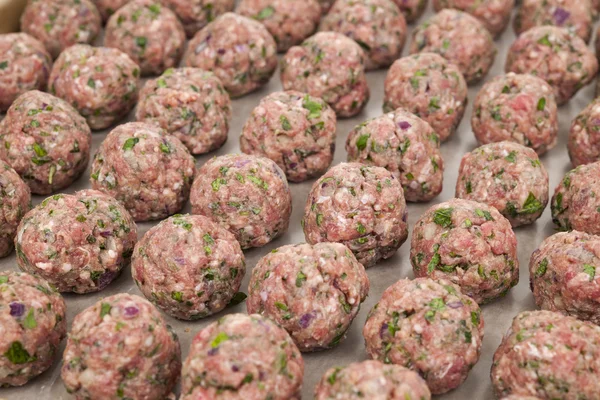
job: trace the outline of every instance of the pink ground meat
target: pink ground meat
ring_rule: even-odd
[[[498,37],[506,28],[510,20],[512,12],[515,6],[515,0],[433,0],[434,8],[437,12],[445,8],[451,8],[463,11],[469,13],[482,22],[482,23],[494,37]]]
[[[18,225],[24,215],[28,212],[31,207],[31,196],[30,189],[14,170],[6,163],[0,160],[0,257],[6,257],[12,252],[15,237]]]
[[[569,133],[568,150],[571,161],[574,167],[595,162],[600,160],[600,99],[595,99],[583,110],[577,116],[573,121]]]
[[[115,13],[118,9],[127,4],[130,0],[91,0],[96,6],[101,15],[103,20],[107,21],[111,15]]]
[[[208,24],[224,13],[234,10],[235,0],[160,0],[162,4],[172,9],[177,15],[182,22],[186,33],[189,38],[193,37],[194,35]]]

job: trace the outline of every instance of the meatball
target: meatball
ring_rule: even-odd
[[[369,280],[364,268],[346,246],[338,243],[318,243],[313,246],[309,244],[287,245],[274,250],[261,259],[253,269],[249,285],[249,295],[247,306],[249,314],[257,313],[266,316],[287,330],[298,347],[302,351],[310,351],[326,349],[338,345],[345,337],[347,331],[360,309],[360,305],[367,297],[369,290]]]
[[[286,331],[270,320],[260,315],[229,314],[198,332],[192,342],[190,352],[184,363],[182,371],[182,400],[208,399],[221,400],[242,400],[259,399],[284,400],[299,400],[304,370],[304,362],[298,349]]]
[[[386,365],[378,361],[369,360],[361,362],[355,362],[343,368],[330,368],[323,376],[315,390],[315,400],[341,399],[350,400],[357,400],[365,398],[372,400],[408,400],[412,399],[431,400],[431,394],[424,380],[415,372],[398,365]]]
[[[28,274],[11,271],[0,271],[0,324],[2,332],[0,339],[0,387],[7,386],[20,386],[26,384],[29,380],[47,370],[53,363],[61,341],[66,335],[65,303],[62,297],[49,283],[38,277]]]
[[[429,124],[404,109],[400,108],[395,111],[367,121],[360,124],[351,131],[347,138],[346,147],[349,162],[359,162],[366,165],[371,165],[385,168],[392,173],[402,186],[406,200],[414,202],[428,201],[436,197],[442,191],[444,164],[440,150],[439,139]]]
[[[413,230],[410,255],[414,273],[418,277],[429,276],[435,279],[447,279],[460,286],[463,292],[480,304],[484,304],[506,294],[519,280],[519,267],[517,255],[517,240],[509,221],[493,207],[470,200],[454,199],[430,208],[417,222]]]
[[[221,82],[213,73],[194,68],[183,68],[179,69],[170,69],[157,79],[147,81],[140,93],[140,98],[136,112],[137,121],[152,123],[159,126],[167,132],[177,137],[188,149],[193,154],[203,154],[220,148],[227,141],[230,121],[232,116],[231,101]]]
[[[254,247],[261,247],[285,233],[288,229],[292,208],[291,192],[284,174],[274,161],[266,158],[248,155],[229,154],[211,159],[200,168],[193,184],[190,197],[193,213],[208,216],[234,234],[243,249]]]
[[[484,84],[474,102],[471,122],[473,131],[479,144],[485,144],[498,142],[506,140],[518,143],[532,148],[540,155],[556,146],[558,130],[557,105],[552,87],[543,80],[530,74],[516,74],[511,72],[505,75],[498,76]]]
[[[119,49],[128,55],[139,65],[142,75],[157,75],[169,68],[177,66],[183,53],[186,37],[181,23],[173,12],[168,7],[161,7],[157,0],[134,0],[121,8],[110,18],[107,24],[104,42],[105,46]]]
[[[366,69],[371,70],[389,66],[400,57],[405,43],[407,27],[405,19],[398,7],[392,0],[338,0],[324,18],[321,24],[320,31],[334,31],[344,34],[357,42],[364,49],[366,56]]]
[[[569,156],[574,167],[600,161],[600,99],[594,99],[573,121],[569,133],[568,148]]]
[[[370,94],[365,73],[365,54],[358,44],[344,35],[336,32],[320,32],[302,42],[301,46],[292,47],[283,58],[281,64],[281,79],[284,90],[295,90],[321,98],[329,104],[339,117],[351,117],[358,114],[368,102]]]
[[[168,135],[162,129],[149,124],[136,122],[121,125],[110,132],[101,145],[93,160],[90,180],[93,188],[104,192],[112,196],[122,203],[136,221],[146,221],[163,219],[180,211],[187,200],[195,173],[195,161],[187,149],[176,137]]]
[[[477,18],[494,37],[498,37],[506,28],[510,20],[512,11],[515,6],[515,0],[433,0],[434,8],[437,11],[447,8],[456,9],[470,14]]]
[[[495,394],[500,397],[508,395],[537,396],[546,399],[594,399],[600,391],[600,384],[597,378],[597,372],[600,368],[600,327],[550,311],[525,311],[516,316],[512,324],[495,353],[491,374]]]
[[[578,37],[571,34],[566,29],[549,26],[542,26],[530,29],[519,36],[509,50],[506,63],[506,72],[514,72],[520,74],[529,74],[534,75],[548,82],[555,92],[556,99],[559,105],[564,104],[582,88],[592,81],[598,70],[598,62],[592,51],[588,49],[584,41]]]
[[[132,272],[134,280],[144,295],[166,313],[176,318],[187,320],[199,319],[220,311],[234,298],[245,274],[245,265],[244,256],[239,244],[231,233],[204,216],[177,215],[165,220],[148,231],[136,246],[132,261]]]
[[[595,162],[590,164],[582,165],[568,172],[556,188],[551,203],[552,217],[557,229],[562,231],[577,230],[596,235],[600,235],[600,200],[596,195],[600,190],[600,162]]]
[[[374,266],[379,260],[391,257],[408,237],[407,212],[405,200],[400,181],[390,172],[383,168],[374,166],[366,166],[356,163],[342,163],[332,168],[314,184],[308,197],[302,222],[307,243],[334,242],[345,244],[366,268]]]
[[[6,112],[12,103],[21,95],[31,90],[45,90],[52,65],[52,59],[41,42],[29,35],[24,33],[10,33],[8,34],[0,34],[0,113]]]
[[[412,23],[421,17],[427,7],[428,0],[393,0],[397,5],[408,23]]]
[[[463,117],[468,100],[467,84],[459,68],[436,53],[418,53],[396,60],[386,75],[384,90],[385,94],[383,108],[385,112],[393,111],[398,108],[403,108],[421,118],[431,125],[442,141],[446,141],[456,130]]]
[[[293,182],[301,182],[322,175],[331,164],[335,150],[336,128],[336,115],[329,105],[319,98],[295,91],[273,93],[262,99],[260,103],[253,111],[243,128],[240,138],[240,147],[244,153],[271,158],[285,173],[287,178]]]
[[[444,9],[435,15],[427,22],[414,29],[409,53],[428,52],[438,53],[450,62],[455,64],[463,74],[466,81],[470,84],[477,82],[487,75],[494,61],[497,51],[491,35],[480,21],[469,14],[453,9]]]
[[[192,37],[209,23],[224,13],[234,10],[235,0],[160,0],[161,3],[174,11],[182,22],[186,33],[188,37]]]
[[[74,395],[77,400],[97,398],[101,399],[123,398],[154,400],[166,399],[174,387],[179,376],[181,365],[181,353],[178,338],[151,303],[138,296],[123,293],[104,298],[81,312],[75,317],[64,354],[61,376],[68,392]]]
[[[42,43],[53,58],[57,57],[63,50],[77,43],[92,43],[101,30],[102,21],[98,10],[90,0],[45,0],[41,1],[29,0],[20,20],[21,30],[37,39]]]
[[[2,168],[0,175],[0,257],[6,257],[13,251],[13,244],[18,225],[24,215],[31,208],[31,196],[30,189],[14,170],[5,162],[0,160],[0,168]]]
[[[236,12],[241,15],[258,20],[264,25],[273,37],[277,44],[278,51],[285,52],[291,47],[300,43],[309,36],[316,30],[321,18],[321,7],[318,0],[288,1],[290,0],[241,0]]]
[[[261,23],[234,13],[226,13],[209,24],[195,35],[189,44],[182,63],[188,67],[195,67],[211,71],[222,81],[226,89],[232,97],[239,97],[249,93],[259,88],[268,82],[274,73],[278,63],[276,43],[268,31]]]
[[[65,50],[55,62],[50,78],[50,92],[72,104],[87,121],[90,127],[95,130],[105,129],[122,119],[133,109],[137,100],[137,89],[140,71],[137,65],[129,56],[117,49],[102,47],[93,47],[86,45],[76,45]]]
[[[379,303],[375,305],[369,314],[363,330],[367,352],[371,358],[390,364],[395,364],[407,367],[423,375],[432,394],[442,394],[459,386],[467,377],[470,370],[478,361],[482,345],[484,322],[479,307],[472,299],[462,294],[459,287],[446,280],[435,280],[427,278],[418,278],[414,280],[400,280],[385,290]]]
[[[104,21],[107,21],[112,14],[119,9],[131,1],[132,0],[91,0],[96,6],[102,17]]]
[[[4,142],[0,149],[0,158],[7,162],[23,179],[34,194],[48,194],[67,187],[75,181],[85,170],[89,162],[91,142],[91,132],[84,118],[79,115],[76,110],[66,102],[49,94],[36,91],[29,91],[17,98],[8,111],[6,116],[0,123],[0,136]]]
[[[513,227],[530,224],[541,216],[549,201],[549,179],[547,171],[539,159],[538,155],[531,149],[515,143],[505,141],[482,146],[463,156],[460,165],[456,187],[456,197],[463,199],[475,201],[492,206],[508,219]]]

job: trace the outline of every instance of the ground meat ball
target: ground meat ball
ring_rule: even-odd
[[[274,161],[266,158],[248,155],[231,154],[214,158],[203,165],[198,172],[190,197],[193,213],[208,216],[233,233],[243,249],[263,246],[287,231],[292,208],[291,193],[284,174]]]
[[[260,103],[254,110],[244,126],[240,139],[240,147],[244,153],[262,156],[272,159],[285,173],[288,179],[293,182],[301,182],[321,175],[326,171],[332,162],[335,150],[336,126],[336,115],[329,105],[319,98],[295,91],[273,93],[262,99]]]
[[[0,257],[6,257],[13,251],[13,244],[19,222],[24,215],[31,208],[31,195],[29,187],[23,181],[15,171],[7,164],[0,160],[0,168],[2,169],[0,175]]]
[[[5,112],[19,95],[31,90],[45,90],[52,65],[52,59],[40,41],[24,33],[10,33],[0,35],[0,113]]]
[[[600,99],[595,99],[575,118],[571,126],[569,134],[568,147],[569,154],[572,164],[576,167],[580,165],[592,163],[600,160]]]
[[[405,18],[408,23],[412,23],[421,17],[427,7],[428,0],[393,0],[398,6],[400,10],[403,14]]]
[[[65,188],[75,181],[85,170],[89,162],[91,142],[91,132],[85,120],[66,102],[49,94],[36,91],[29,91],[17,98],[0,124],[0,134],[4,143],[0,148],[0,157],[11,165],[35,194],[47,194]]]
[[[287,330],[301,351],[310,351],[326,349],[338,345],[345,337],[347,331],[360,309],[360,305],[367,297],[369,290],[369,280],[364,268],[346,246],[336,243],[319,243],[313,246],[309,244],[289,245],[274,250],[261,259],[253,269],[249,287],[249,295],[247,306],[249,314],[259,313],[271,319]]]
[[[418,278],[414,280],[400,280],[385,290],[380,301],[370,312],[363,330],[367,352],[371,358],[390,364],[401,365],[416,371],[423,375],[432,394],[442,394],[459,386],[467,377],[470,370],[478,361],[482,344],[484,323],[479,307],[473,300],[461,293],[459,287],[446,280],[437,281],[427,278]]]
[[[555,26],[567,29],[581,37],[584,41],[589,42],[592,33],[594,21],[594,10],[590,0],[523,0],[514,21],[514,29],[517,35],[522,33],[533,27],[546,25]]]
[[[540,161],[537,154],[531,149],[512,142],[500,142],[482,146],[463,156],[460,166],[456,188],[456,198],[471,200],[487,204],[499,210],[502,215],[508,219],[513,227],[530,224],[539,218],[548,204],[549,196],[549,179],[547,171]]]
[[[162,76],[156,79],[147,81],[140,93],[140,100],[137,107],[136,120],[144,122],[153,123],[180,139],[192,154],[203,154],[218,149],[226,142],[232,113],[231,101],[221,82],[213,73],[194,68],[168,69]]]
[[[348,136],[346,146],[348,154],[348,161],[387,168],[402,185],[406,200],[415,202],[428,201],[436,197],[442,191],[444,164],[440,151],[439,138],[429,124],[407,111],[400,108],[395,111],[367,121],[355,127]]]
[[[386,77],[385,86],[384,111],[389,112],[401,107],[421,118],[430,124],[442,141],[447,140],[455,131],[462,119],[468,101],[467,94],[467,85],[463,76],[457,66],[447,61],[439,55],[434,53],[419,53],[399,59],[392,65]]]
[[[315,31],[321,18],[321,8],[318,0],[288,1],[290,0],[242,0],[237,9],[237,13],[260,21],[268,30],[276,41],[278,51],[282,52],[286,51],[291,47],[300,43]]]
[[[433,0],[434,8],[437,11],[446,8],[456,9],[471,14],[481,22],[494,37],[498,37],[506,28],[510,20],[512,11],[515,6],[515,0]]]
[[[127,294],[118,294],[103,299],[80,313],[75,317],[64,354],[61,376],[68,392],[73,394],[77,400],[88,399],[103,399],[124,398],[154,400],[166,399],[174,387],[179,376],[181,365],[181,354],[178,338],[151,303],[138,296]]]
[[[281,81],[285,90],[296,90],[321,98],[329,104],[339,117],[350,117],[359,113],[368,102],[370,94],[364,70],[366,57],[360,46],[355,42],[344,35],[334,32],[320,32],[305,40],[301,46],[292,47],[286,54],[282,60],[281,67]]]
[[[134,0],[117,11],[110,19],[107,24],[104,42],[105,46],[119,49],[130,56],[139,66],[143,75],[158,75],[167,69],[177,65],[183,53],[186,37],[181,23],[169,8],[160,6],[158,0]]]
[[[480,304],[487,303],[507,293],[519,280],[519,266],[517,256],[517,241],[509,221],[494,208],[485,204],[468,200],[454,199],[447,202],[432,206],[417,222],[413,231],[410,254],[414,273],[417,277],[429,276],[435,279],[447,279],[460,286],[463,292]]]
[[[202,318],[220,311],[235,297],[243,296],[243,294],[236,295],[245,274],[245,265],[244,256],[238,242],[232,234],[204,216],[176,215],[162,222],[148,231],[136,246],[132,262],[132,272],[134,280],[144,295],[166,313],[176,318],[191,320]]]
[[[102,47],[93,47],[86,45],[75,45],[64,51],[56,61],[51,74],[49,86],[52,93],[72,104],[87,121],[90,127],[95,130],[104,129],[125,117],[135,106],[137,99],[137,88],[140,71],[138,66],[133,62],[129,56],[117,49]]]
[[[392,0],[338,0],[324,18],[319,29],[323,31],[334,31],[344,34],[354,40],[362,47],[366,54],[366,68],[370,70],[388,66],[401,56],[405,41],[407,28],[405,18]]]
[[[593,234],[600,235],[600,200],[597,196],[600,192],[600,162],[580,166],[567,173],[562,181],[556,188],[551,204],[553,221],[556,225],[558,230],[564,231],[577,230]]]
[[[54,285],[62,292],[88,293],[100,291],[109,285],[129,263],[132,252],[137,239],[137,231],[136,226],[128,212],[113,198],[95,190],[83,190],[72,195],[64,194],[55,195],[46,199],[31,211],[25,215],[18,228],[15,242],[18,265],[23,271],[39,275]]]
[[[474,102],[471,122],[473,131],[479,144],[485,144],[498,142],[506,140],[515,142],[532,148],[540,155],[556,146],[558,130],[557,105],[552,87],[543,80],[532,75],[508,73],[507,75],[498,76],[486,83],[479,92]]]
[[[188,67],[195,67],[214,72],[223,84],[232,97],[239,97],[254,91],[268,82],[274,73],[278,63],[276,43],[265,27],[257,21],[232,13],[226,13],[208,25],[195,35],[189,44],[182,63]]]
[[[102,17],[104,21],[108,20],[111,15],[116,11],[125,5],[132,0],[91,0],[96,6]]]
[[[542,26],[533,28],[525,32],[514,42],[509,50],[506,65],[506,72],[512,72],[520,74],[531,74],[543,79],[551,85],[554,91],[559,105],[564,104],[582,88],[592,81],[598,70],[598,62],[592,51],[588,48],[582,39],[569,33],[566,29],[549,26]]]
[[[66,48],[77,43],[92,43],[101,30],[102,21],[99,12],[93,3],[89,0],[29,0],[21,18],[21,30],[40,40],[54,59]]]
[[[500,397],[512,394],[527,396],[538,396],[544,399],[595,399],[600,391],[600,385],[597,376],[600,366],[600,327],[550,311],[526,311],[516,316],[495,354],[491,374],[495,394]]]
[[[52,286],[42,279],[31,275],[12,271],[0,271],[0,323],[2,334],[0,338],[0,387],[7,386],[20,386],[25,384],[32,378],[47,370],[52,364],[60,343],[66,334],[65,302]]]
[[[235,0],[160,0],[162,4],[172,9],[177,15],[182,22],[186,33],[188,37],[192,37],[209,23],[221,15],[229,11],[233,11],[235,4]]]
[[[415,372],[397,365],[386,365],[378,361],[369,360],[361,362],[355,362],[343,368],[330,368],[323,376],[315,390],[315,400],[343,399],[348,400],[357,400],[365,398],[372,400],[409,400],[413,399],[430,400],[431,394],[424,380]]]
[[[166,134],[162,129],[146,123],[128,123],[115,128],[102,143],[94,158],[90,180],[93,188],[104,192],[114,197],[122,203],[136,221],[158,220],[179,212],[188,198],[191,184],[195,173],[195,161],[183,144],[175,137]]]
[[[427,22],[417,27],[413,32],[410,53],[431,52],[440,54],[450,62],[455,64],[463,74],[468,84],[475,83],[486,76],[494,61],[497,51],[491,35],[480,21],[465,12],[452,9],[445,9],[435,15]]]
[[[284,400],[299,400],[304,371],[304,362],[298,349],[286,331],[267,318],[258,315],[230,314],[213,323],[199,332],[193,339],[189,356],[185,361],[182,371],[182,400],[208,399],[221,400],[248,400],[261,399]]]
[[[374,266],[379,260],[391,257],[408,237],[407,210],[401,184],[392,173],[381,167],[366,166],[356,163],[342,163],[332,168],[314,184],[307,200],[302,223],[307,242],[313,244],[321,242],[337,242],[346,245],[366,268]]]

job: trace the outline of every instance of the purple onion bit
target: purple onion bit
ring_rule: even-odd
[[[405,121],[401,121],[399,122],[398,123],[398,127],[403,130],[406,130],[412,127],[412,126],[409,122]]]
[[[212,348],[206,353],[210,356],[213,356],[217,354],[219,350],[219,347],[214,347],[216,348]]]
[[[299,321],[299,324],[302,329],[307,329],[314,317],[313,313],[307,313],[302,316]]]
[[[460,301],[455,301],[457,302],[452,302],[447,304],[448,307],[455,309],[461,308],[465,305]]]
[[[139,312],[139,308],[135,306],[126,306],[124,310],[125,316],[129,317],[133,317],[137,315]]]
[[[560,7],[557,7],[554,12],[553,14],[553,18],[555,22],[558,26],[562,26],[567,20],[570,16],[572,14],[568,11]]]
[[[388,325],[387,323],[383,323],[380,329],[379,335],[381,339],[383,339],[386,332],[388,332]]]
[[[10,315],[14,317],[21,317],[25,312],[25,305],[19,302],[12,302],[9,304],[10,308]]]
[[[239,372],[240,369],[239,368],[237,365],[232,365],[231,370],[234,372]]]
[[[99,277],[96,284],[99,291],[100,290],[101,290],[108,286],[116,277],[119,273],[120,271],[116,272],[110,271],[106,271]]]

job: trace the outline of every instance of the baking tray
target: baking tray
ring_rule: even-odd
[[[548,206],[541,218],[534,224],[516,229],[520,267],[520,282],[503,298],[482,307],[485,324],[485,335],[481,357],[464,383],[454,391],[434,398],[448,400],[485,400],[494,398],[489,377],[493,354],[515,315],[522,311],[536,309],[529,287],[528,263],[531,254],[545,238],[555,233]],[[312,399],[315,386],[328,368],[367,359],[362,331],[369,310],[380,298],[385,289],[399,279],[414,278],[409,258],[410,237],[394,256],[367,270],[371,285],[370,293],[350,329],[347,338],[333,350],[304,354],[305,374],[302,393],[304,399]],[[483,82],[469,88],[469,104],[462,123],[453,137],[441,146],[445,162],[444,189],[440,196],[429,203],[422,204],[408,203],[410,229],[425,211],[434,204],[453,198],[459,164],[463,154],[477,147],[470,125],[471,106]],[[550,173],[551,192],[571,167],[566,148],[567,137],[572,119],[594,98],[594,82],[559,110],[560,132],[557,146],[540,158]],[[245,251],[247,270],[241,289],[246,293],[251,270],[260,258],[277,247],[303,242],[304,237],[300,223],[306,199],[314,180],[292,185],[293,211],[288,232],[263,248]],[[69,400],[75,398],[67,393],[60,378],[61,360],[58,356],[51,368],[22,387],[0,389],[0,400]],[[261,89],[240,99],[233,100],[233,118],[227,143],[220,150],[197,158],[198,167],[214,156],[239,152],[239,133],[252,110],[266,94],[282,89],[278,72],[269,83]],[[363,112],[355,118],[338,120],[337,149],[333,165],[346,161],[345,141],[352,128],[363,121],[382,114],[383,84],[387,70],[366,73],[372,97]],[[63,294],[67,304],[67,319],[69,330],[74,317],[81,311],[104,297],[125,292],[142,296],[133,281],[129,266],[109,287],[99,293],[85,295]],[[192,338],[200,330],[228,313],[246,313],[245,302],[200,321],[183,322],[164,315],[179,336],[183,358],[187,356]],[[495,63],[486,80],[503,73],[507,52],[515,36],[510,26],[496,42],[498,52]],[[89,166],[87,172],[64,192],[69,193],[90,187],[88,180],[90,173]],[[0,269],[18,269],[14,253],[0,261]],[[107,134],[107,130],[93,133],[93,154]],[[138,223],[139,238],[155,223]],[[427,13],[418,21],[422,22],[434,14],[430,4]],[[33,202],[37,205],[45,197],[35,196]],[[61,356],[66,344],[64,340],[59,351]],[[408,37],[403,55],[408,54]],[[189,202],[182,212],[190,212]],[[411,24],[409,34],[415,28]]]

